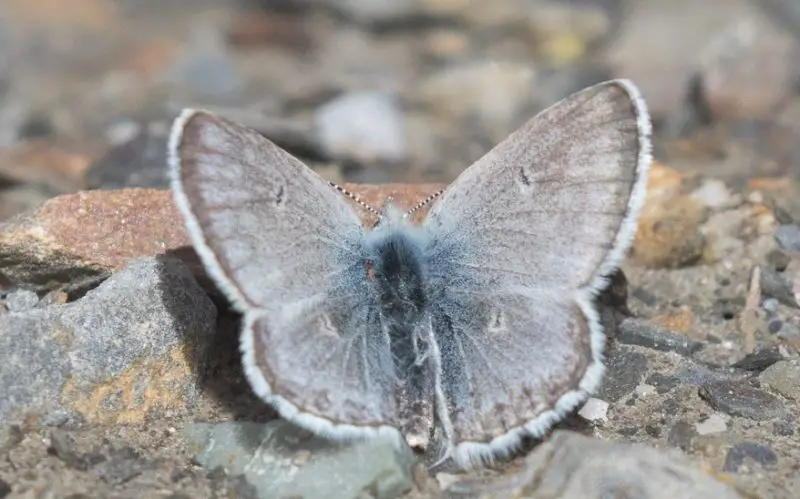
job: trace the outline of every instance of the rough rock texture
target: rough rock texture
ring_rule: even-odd
[[[215,329],[216,308],[181,262],[174,259],[161,257],[135,260],[75,303],[7,312],[0,316],[0,383],[5,394],[0,399],[0,426],[7,428],[11,425],[41,418],[46,422],[55,418],[90,424],[121,424],[139,422],[166,412],[183,412],[194,406],[198,393],[197,373],[202,373],[200,353],[210,340]]]
[[[664,453],[651,448],[612,443],[586,437],[575,433],[561,431],[553,434],[550,439],[526,458],[521,470],[516,475],[492,482],[457,482],[446,491],[453,497],[506,498],[546,497],[555,499],[625,497],[656,499],[670,499],[680,497],[712,497],[720,499],[740,499],[739,493],[702,471],[677,453]]]

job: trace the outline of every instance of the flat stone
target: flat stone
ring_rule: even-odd
[[[776,231],[774,237],[779,246],[785,251],[795,253],[800,253],[800,226],[793,224],[781,225]]]
[[[590,397],[584,404],[578,412],[579,416],[588,421],[594,423],[602,423],[607,421],[608,417],[609,403],[603,400],[592,397]]]
[[[245,422],[197,423],[184,428],[185,439],[194,450],[196,461],[207,470],[222,466],[232,475],[242,475],[257,490],[259,498],[282,497],[348,499],[362,498],[365,490],[370,490],[370,497],[391,499],[407,493],[413,488],[412,470],[415,460],[409,448],[389,439],[377,439],[340,445],[315,437],[283,420],[278,420],[263,424]]]
[[[768,267],[762,267],[760,271],[760,284],[762,292],[765,296],[774,298],[786,305],[795,308],[800,308],[800,302],[798,302],[791,278]]]
[[[643,378],[647,368],[647,358],[642,354],[624,346],[618,346],[609,354],[606,364],[606,372],[597,393],[597,397],[610,402],[616,402],[634,391]]]
[[[687,356],[691,355],[703,348],[703,343],[691,339],[683,335],[643,320],[632,318],[628,318],[620,324],[617,340],[622,343],[637,345],[662,351],[678,353]]]
[[[800,400],[800,361],[796,360],[787,360],[775,363],[762,372],[759,377],[762,383],[766,385],[773,391],[787,398],[794,400]]]
[[[30,415],[46,415],[62,411],[88,423],[119,424],[139,422],[165,411],[184,411],[195,403],[198,395],[198,374],[202,372],[202,354],[214,332],[216,321],[216,308],[180,260],[162,257],[136,260],[75,302],[0,315],[0,386],[4,386],[4,396],[0,398],[0,426],[18,424]]]
[[[546,442],[537,447],[526,459],[521,472],[493,480],[469,479],[454,483],[446,491],[450,497],[467,497],[485,499],[545,497],[554,499],[626,497],[657,499],[670,499],[680,497],[713,497],[717,499],[738,499],[739,495],[731,488],[699,470],[696,465],[683,456],[665,452],[641,445],[630,445],[597,440],[576,433],[559,430]]]
[[[775,453],[769,445],[765,444],[750,442],[744,442],[735,445],[728,451],[723,468],[724,472],[737,472],[744,463],[746,458],[748,458],[763,466],[769,466],[777,463],[777,457]]]
[[[695,423],[695,429],[697,434],[701,436],[723,432],[727,430],[727,419],[718,413],[712,413],[709,417],[702,421]]]
[[[779,348],[769,348],[765,349],[762,349],[747,355],[730,366],[734,368],[750,371],[762,371],[779,361],[785,359]]]
[[[691,448],[692,439],[698,435],[694,427],[689,423],[685,421],[680,421],[671,426],[667,439],[668,444],[681,449],[685,451]]]
[[[656,372],[647,377],[645,381],[648,385],[655,387],[655,391],[659,394],[663,394],[668,392],[680,384],[681,380],[675,376],[670,376],[659,373]]]
[[[784,406],[775,396],[753,387],[744,381],[717,380],[703,384],[699,390],[700,396],[710,404],[715,410],[734,416],[738,416],[758,421],[770,420],[784,413]]]

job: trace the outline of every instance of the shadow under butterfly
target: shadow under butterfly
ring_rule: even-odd
[[[244,317],[240,342],[246,376],[257,395],[293,423],[335,441],[387,436],[423,452],[430,467],[447,462],[463,468],[510,455],[527,436],[539,437],[583,402],[597,388],[603,373],[604,334],[593,300],[628,251],[645,196],[650,154],[650,119],[638,89],[628,80],[613,80],[587,88],[541,112],[471,166],[435,198],[421,224],[389,202],[380,212],[376,227],[366,228],[344,192],[256,132],[202,110],[185,110],[174,122],[169,148],[172,188],[192,241],[209,274]]]

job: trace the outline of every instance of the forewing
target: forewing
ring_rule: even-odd
[[[541,433],[594,390],[601,377],[604,336],[591,298],[604,284],[604,276],[616,267],[630,245],[644,195],[649,158],[649,116],[636,88],[627,81],[612,81],[588,88],[543,111],[468,169],[446,190],[425,221],[435,238],[431,281],[441,294],[434,317],[442,359],[441,391],[457,459],[463,462],[502,453],[517,444],[523,433]]]
[[[211,277],[245,315],[241,342],[246,374],[257,394],[277,407],[283,416],[316,431],[336,437],[361,434],[391,423],[394,413],[390,397],[384,394],[386,376],[391,378],[388,348],[381,339],[379,324],[366,289],[361,247],[362,228],[358,216],[337,192],[313,171],[256,132],[206,112],[187,110],[175,122],[170,143],[170,163],[175,198],[189,229],[190,236]]]

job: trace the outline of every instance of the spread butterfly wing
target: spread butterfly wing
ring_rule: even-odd
[[[283,416],[317,432],[343,438],[378,431],[390,424],[394,411],[391,398],[383,393],[386,372],[388,348],[374,332],[380,330],[369,296],[363,295],[365,270],[358,267],[362,227],[356,213],[330,185],[302,163],[259,134],[208,112],[187,110],[175,121],[170,143],[170,165],[175,198],[188,226],[190,237],[211,276],[245,317],[241,341],[246,374],[258,395],[275,406]]]
[[[477,457],[490,457],[514,447],[525,433],[540,434],[595,389],[601,375],[604,338],[591,298],[604,285],[604,276],[614,269],[627,250],[635,230],[637,213],[643,202],[649,160],[649,117],[639,93],[630,82],[619,80],[592,86],[544,110],[460,175],[432,209],[426,222],[435,238],[431,254],[442,274],[430,277],[441,284],[443,296],[433,313],[441,354],[440,394],[443,417],[456,458],[464,463]]]

